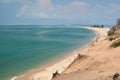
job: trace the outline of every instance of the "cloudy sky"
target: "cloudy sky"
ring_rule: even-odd
[[[115,24],[116,21],[119,17],[120,19],[120,0],[0,0],[0,25],[5,25],[3,24],[12,25],[32,25],[47,25],[67,24],[111,24]]]

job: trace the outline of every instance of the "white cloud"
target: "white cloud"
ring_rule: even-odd
[[[16,16],[20,16],[25,14],[25,10],[26,12],[27,8],[30,8],[26,5],[23,5],[19,13],[17,14],[16,15]]]
[[[25,17],[29,18],[27,17],[32,18],[66,18],[77,17],[76,14],[76,10],[79,10],[77,11],[78,13],[80,9],[84,7],[86,7],[87,4],[83,2],[78,1],[80,2],[72,2],[65,5],[53,5],[51,0],[36,0],[31,4],[26,4],[21,7],[21,10],[17,13],[17,17],[19,14],[19,18],[21,15],[21,17]]]
[[[83,19],[96,19],[103,18],[112,19],[114,17],[120,17],[119,12],[120,14],[120,5],[116,3],[116,4],[105,3],[108,5],[98,5],[100,4],[92,5],[84,2],[78,1],[73,0],[73,1],[65,5],[59,5],[61,4],[57,5],[58,4],[54,5],[52,4],[55,3],[51,1],[53,0],[0,0],[0,2],[9,3],[15,1],[13,2],[17,2],[21,4],[22,4],[21,8],[16,15],[17,17],[32,18],[75,18],[80,19],[78,18]]]
[[[79,2],[75,1],[73,2],[71,2],[70,5],[73,6],[78,6],[82,7],[83,6],[87,6],[87,4],[83,2]]]

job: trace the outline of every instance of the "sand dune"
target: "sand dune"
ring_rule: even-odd
[[[91,46],[86,48],[81,51],[80,50],[80,54],[86,56],[86,58],[82,59],[75,59],[77,60],[73,62],[61,75],[62,76],[59,76],[53,79],[54,80],[113,80],[112,77],[115,73],[120,73],[120,47],[116,48],[112,48],[108,47],[112,44],[112,41],[110,41],[106,40],[107,35],[107,31],[108,30],[104,31],[105,29],[101,30],[103,29],[95,29],[95,28],[92,30],[98,31],[96,32],[100,35],[97,41],[98,42],[93,42]]]

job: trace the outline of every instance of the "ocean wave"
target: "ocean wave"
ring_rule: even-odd
[[[9,80],[15,80],[19,77],[16,76],[11,79]]]
[[[28,30],[0,30],[0,31],[9,32],[15,31],[16,32],[21,32],[30,31]]]

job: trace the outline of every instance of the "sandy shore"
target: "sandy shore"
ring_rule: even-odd
[[[95,41],[99,42],[105,40],[105,39],[107,36],[107,31],[110,29],[106,28],[103,29],[99,28],[92,28],[93,31],[94,30],[96,32],[97,36],[97,38],[86,47],[85,48],[81,50],[81,49],[76,51],[71,55],[63,60],[56,63],[48,67],[48,66],[45,68],[36,69],[30,72],[27,72],[29,73],[16,77],[18,78],[13,80],[51,80],[52,76],[52,74],[58,70],[58,73],[63,73],[61,74],[66,73],[68,73],[73,72],[78,69],[78,67],[74,69],[71,70],[71,67],[70,70],[69,70],[68,66],[72,63],[73,63],[77,57],[80,52],[81,55],[81,53],[85,55],[85,54],[88,55],[89,55],[87,51],[89,51],[90,48],[91,50],[91,46],[95,45],[96,42]],[[91,28],[87,28],[90,29],[91,29]]]
[[[63,71],[61,75],[53,79],[54,80],[113,80],[112,77],[115,73],[119,73],[120,75],[120,47],[115,48],[111,48],[110,46],[113,42],[114,41],[110,41],[106,39],[107,35],[107,29],[98,29],[94,28],[93,30],[95,30],[98,34],[99,35],[98,39],[94,42],[88,47],[84,49],[79,52],[82,57],[75,58],[77,59],[75,60],[74,61],[67,69]],[[120,80],[120,79],[116,79],[116,80]]]

